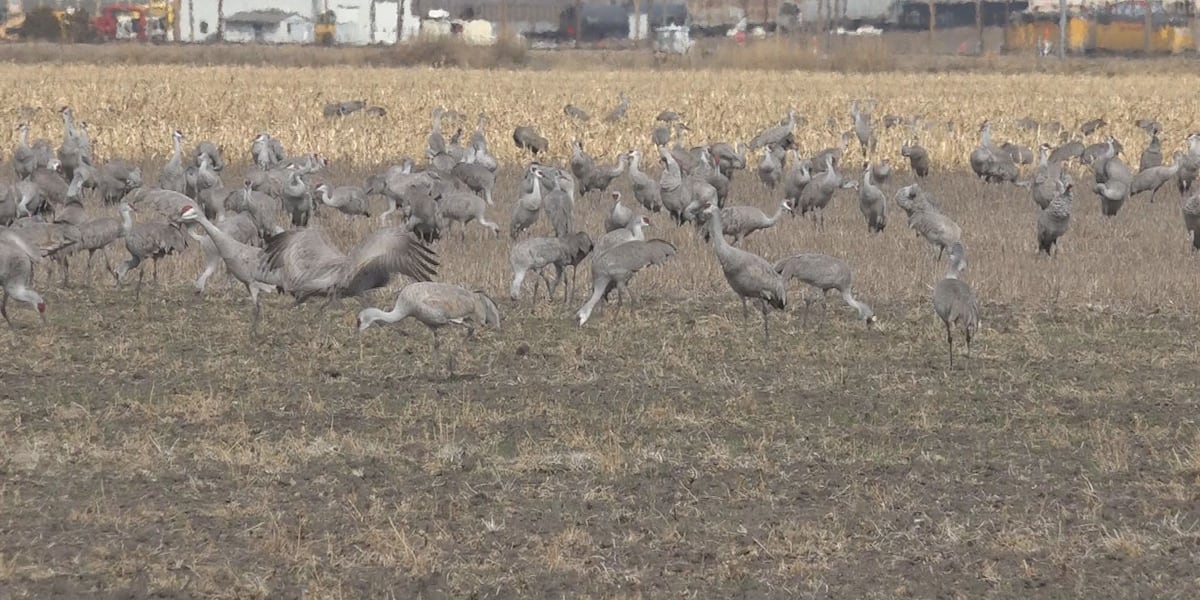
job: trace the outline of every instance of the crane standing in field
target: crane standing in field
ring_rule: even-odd
[[[132,269],[138,269],[138,281],[135,291],[135,301],[139,299],[145,271],[140,268],[145,259],[151,259],[153,268],[153,280],[157,284],[157,262],[167,256],[183,252],[187,246],[187,238],[178,224],[161,222],[150,222],[134,224],[133,219],[134,209],[129,203],[122,203],[119,210],[122,220],[121,232],[130,258],[121,263],[113,273],[117,288],[121,287],[125,275]]]
[[[33,263],[41,260],[40,254],[30,245],[18,236],[0,229],[0,289],[4,295],[0,303],[0,314],[11,328],[12,323],[7,312],[7,305],[10,296],[16,300],[30,304],[38,313],[44,325],[45,322],[46,304],[42,296],[32,289]]]
[[[742,302],[744,318],[748,317],[747,300],[752,299],[758,303],[763,317],[764,337],[764,346],[769,340],[768,305],[782,311],[786,306],[786,284],[782,277],[771,264],[760,256],[734,247],[726,243],[722,229],[720,210],[711,202],[704,210],[708,217],[708,226],[715,253],[727,282]]]
[[[966,356],[970,357],[971,342],[980,322],[980,311],[976,296],[969,284],[962,280],[961,276],[967,265],[965,251],[961,243],[956,243],[951,250],[949,270],[933,289],[933,305],[936,315],[941,319],[945,326],[949,351],[949,365],[953,368],[953,328],[958,327],[963,331],[966,344]]]
[[[427,281],[411,283],[401,289],[391,310],[387,311],[371,307],[365,308],[358,313],[356,327],[360,333],[376,323],[396,323],[410,317],[415,318],[429,329],[433,336],[433,357],[435,365],[439,363],[440,343],[439,330],[446,325],[457,325],[465,328],[467,337],[473,337],[475,326],[489,326],[499,329],[501,316],[498,308],[492,299],[482,290],[471,291],[459,286],[445,283]],[[447,372],[454,373],[453,356],[447,358]]]

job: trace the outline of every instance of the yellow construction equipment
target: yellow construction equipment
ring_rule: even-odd
[[[328,10],[318,15],[314,27],[314,34],[316,42],[321,45],[331,45],[335,42],[336,36],[336,16],[333,10]]]
[[[1145,11],[1148,4],[1142,0],[1131,0],[1100,8],[1068,14],[1066,33],[1066,51],[1073,54],[1110,53],[1135,53],[1145,51]],[[1057,51],[1059,40],[1059,15],[1053,12],[1026,12],[1015,14],[1007,29],[1007,51],[1034,50],[1044,53],[1053,53]],[[1151,3],[1150,52],[1175,54],[1196,51],[1196,44],[1186,17],[1171,15],[1163,11],[1161,2]]]

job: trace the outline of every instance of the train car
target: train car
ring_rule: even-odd
[[[1139,0],[1128,0],[1114,4],[1090,5],[1079,3],[1073,8],[1069,7],[1066,41],[1066,50],[1072,54],[1134,53],[1145,51],[1145,18],[1146,2]],[[1032,50],[1052,53],[1057,47],[1059,14],[1043,5],[1039,5],[1013,16],[1007,29],[1007,49],[1011,51]],[[1196,51],[1196,44],[1190,26],[1188,8],[1170,11],[1160,2],[1151,4],[1150,52],[1177,54]]]

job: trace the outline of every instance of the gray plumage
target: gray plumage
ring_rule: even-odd
[[[592,295],[576,314],[578,325],[583,326],[591,316],[595,308],[608,293],[615,289],[618,294],[618,303],[622,303],[625,294],[629,294],[631,301],[636,301],[636,296],[628,288],[629,283],[636,273],[647,267],[664,263],[676,254],[676,248],[666,240],[655,239],[642,241],[631,241],[613,247],[602,254],[593,255],[591,262]]]
[[[745,150],[745,146],[742,142],[738,142],[734,145],[722,142],[711,145],[709,149],[712,156],[717,162],[717,169],[727,178],[732,178],[733,171],[746,169],[747,164],[747,159]]]
[[[738,247],[746,237],[757,231],[774,227],[779,221],[783,213],[792,211],[792,207],[788,201],[784,200],[779,205],[773,215],[769,217],[761,210],[756,207],[743,205],[731,206],[720,208],[723,234],[733,238],[732,245]],[[705,231],[705,239],[709,233]]]
[[[1000,149],[1009,156],[1010,161],[1018,165],[1027,165],[1033,163],[1033,152],[1027,145],[1017,144],[1010,142],[1005,142],[1000,145]]]
[[[671,135],[671,129],[667,126],[662,126],[656,127],[651,131],[651,142],[656,146],[664,146],[670,143]]]
[[[203,293],[205,279],[216,269],[211,259],[224,263],[227,272],[244,285],[250,295],[253,305],[252,333],[256,333],[261,310],[260,294],[273,292],[280,281],[276,273],[272,272],[268,266],[264,250],[252,243],[256,232],[254,224],[235,214],[234,219],[215,224],[211,222],[196,207],[186,207],[181,216],[182,220],[199,223],[208,235],[201,238],[208,264],[204,273],[196,283],[196,293]]]
[[[877,322],[873,311],[868,305],[855,298],[852,288],[852,273],[848,263],[841,259],[822,254],[800,254],[777,261],[773,267],[786,283],[796,279],[820,292],[820,299],[824,310],[827,292],[831,290],[837,290],[845,303],[856,311],[859,319],[869,326]],[[805,302],[807,314],[811,300],[806,297]]]
[[[1057,255],[1058,241],[1068,230],[1070,221],[1073,196],[1073,185],[1065,179],[1060,179],[1055,181],[1056,191],[1056,196],[1039,214],[1037,221],[1037,239],[1040,252],[1050,256],[1052,252]]]
[[[798,206],[805,187],[812,181],[812,164],[810,159],[799,159],[797,152],[793,149],[787,151],[788,161],[790,165],[787,169],[787,173],[783,179],[783,198],[791,203],[793,207]]]
[[[610,167],[606,166],[594,166],[582,177],[578,179],[580,186],[578,191],[581,198],[591,191],[607,191],[608,186],[626,170],[628,159],[626,152],[618,155],[616,165]]]
[[[139,268],[146,259],[152,260],[154,281],[157,282],[157,262],[167,256],[183,252],[187,246],[187,237],[178,224],[161,222],[149,222],[134,224],[133,219],[134,209],[129,203],[122,203],[119,209],[122,220],[122,235],[130,258],[122,262],[113,273],[118,288],[120,287],[126,274],[133,269],[139,269],[138,283],[135,292],[135,300],[140,298],[140,290],[144,278],[145,270]]]
[[[7,311],[9,297],[21,302],[27,303],[37,311],[43,323],[45,322],[46,303],[42,296],[32,289],[33,269],[34,263],[41,260],[40,252],[15,233],[10,231],[0,230],[0,289],[4,295],[0,303],[0,314],[11,328],[12,324]]]
[[[648,218],[642,216],[632,220],[624,227],[607,232],[596,241],[592,250],[598,255],[613,247],[629,241],[642,241],[645,239],[644,234],[644,228],[652,225]]]
[[[187,188],[186,171],[183,161],[182,141],[187,138],[182,131],[177,129],[172,132],[173,154],[160,173],[158,183],[160,188],[174,191],[185,194]]]
[[[452,190],[443,194],[438,202],[442,218],[447,224],[448,229],[452,223],[459,223],[461,227],[461,238],[465,240],[467,223],[475,222],[491,231],[493,235],[499,235],[499,226],[495,223],[488,220],[485,213],[486,208],[485,201],[476,194],[461,190]]]
[[[641,170],[642,153],[638,150],[632,150],[628,152],[629,158],[628,174],[635,199],[647,210],[653,212],[661,212],[662,206],[659,182]]]
[[[539,134],[537,130],[530,126],[519,126],[514,129],[513,136],[514,142],[518,149],[525,150],[536,156],[540,153],[549,152],[549,144],[547,139]]]
[[[768,189],[773,190],[778,186],[783,177],[783,163],[782,158],[785,151],[778,147],[764,147],[762,150],[762,157],[757,166],[756,171],[760,180]]]
[[[393,226],[379,229],[370,234],[346,253],[331,245],[319,229],[288,230],[270,239],[266,246],[266,259],[268,268],[279,272],[280,286],[284,292],[294,295],[300,303],[313,296],[327,296],[331,298],[358,297],[370,290],[386,286],[395,274],[400,274],[419,281],[429,281],[436,273],[436,253],[403,227]]]
[[[574,200],[574,181],[564,172],[560,171],[555,181],[555,188],[545,195],[542,201],[542,210],[551,224],[557,237],[565,237],[575,231],[573,218]]]
[[[539,237],[526,239],[514,244],[510,252],[510,262],[513,272],[513,280],[510,287],[510,298],[515,302],[519,300],[522,283],[530,270],[535,272],[539,279],[535,281],[533,299],[536,303],[538,280],[546,284],[548,295],[548,301],[553,301],[554,293],[563,278],[567,267],[573,267],[578,264],[593,251],[593,243],[585,232],[576,232],[566,237]],[[547,278],[544,269],[548,266],[554,266],[556,274],[553,283]]]
[[[1185,201],[1182,209],[1185,227],[1191,236],[1192,246],[1192,252],[1200,251],[1200,190],[1188,197]]]
[[[605,122],[611,123],[623,120],[626,116],[629,104],[627,96],[623,92],[619,94],[619,103],[613,110],[608,113],[604,119]]]
[[[841,134],[838,146],[823,149],[815,154],[811,157],[811,162],[814,172],[823,172],[826,167],[828,157],[832,157],[834,166],[840,165],[850,141],[855,134],[851,131],[846,131]]]
[[[111,262],[106,248],[123,236],[122,219],[114,217],[98,217],[84,222],[78,225],[80,240],[73,252],[88,251],[88,259],[86,265],[86,273],[91,274],[93,255],[98,251],[102,254],[106,272],[112,273]]]
[[[427,139],[426,157],[431,158],[437,155],[447,153],[447,148],[446,143],[441,130],[442,119],[445,112],[442,107],[435,107],[432,112],[431,132]]]
[[[484,166],[476,162],[477,153],[474,147],[468,147],[463,161],[457,164],[450,170],[450,174],[464,184],[474,192],[481,195],[489,206],[493,204],[493,191],[495,184],[495,173]]]
[[[1106,126],[1108,123],[1102,118],[1095,118],[1097,119],[1092,119],[1081,124],[1078,129],[1082,134],[1086,136],[1090,135],[1099,129]]]
[[[956,243],[951,250],[950,259],[950,267],[946,275],[935,286],[933,292],[933,304],[935,313],[945,325],[949,350],[949,364],[953,368],[953,328],[962,329],[966,343],[966,354],[969,359],[972,339],[980,324],[980,311],[977,299],[971,287],[960,278],[967,265],[965,251],[962,245]]]
[[[1052,164],[1059,164],[1072,159],[1080,159],[1086,149],[1082,141],[1078,139],[1072,139],[1053,149],[1050,154],[1048,160]]]
[[[927,150],[918,144],[915,139],[901,147],[901,156],[908,159],[912,171],[919,179],[928,176],[930,168],[930,162]]]
[[[668,110],[662,110],[656,117],[656,121],[667,123],[682,120],[682,115],[676,111]]]
[[[200,163],[201,158],[207,156],[213,169],[218,172],[222,171],[227,164],[223,156],[223,148],[212,141],[202,140],[195,147],[192,152],[192,165],[198,167]],[[272,151],[277,151],[281,161],[283,159],[282,147],[277,140],[271,142]]]
[[[529,186],[530,191],[521,193],[514,204],[513,210],[510,222],[510,237],[514,240],[522,233],[534,225],[540,216],[543,203],[542,187],[539,181],[545,176],[540,168],[532,167],[526,170],[525,182],[533,184]]]
[[[916,183],[897,190],[894,200],[907,212],[909,226],[928,242],[939,250],[938,256],[939,260],[944,252],[949,250],[962,239],[962,232],[960,227],[931,203],[926,194]]]
[[[567,116],[581,122],[586,122],[590,120],[590,115],[585,111],[569,103],[564,106],[563,112]]]
[[[605,221],[605,228],[606,232],[622,229],[629,225],[634,218],[634,213],[621,202],[621,192],[614,191],[610,194],[614,205],[608,212]]]
[[[251,156],[254,163],[259,169],[266,171],[274,168],[280,165],[286,158],[282,145],[279,141],[265,132],[261,132],[252,140],[251,147]]]
[[[491,327],[499,329],[501,324],[501,314],[494,301],[482,290],[471,290],[455,285],[437,282],[417,282],[404,286],[397,295],[393,308],[387,312],[377,308],[366,308],[358,313],[356,327],[360,333],[376,323],[396,323],[411,317],[426,326],[433,335],[433,356],[435,363],[439,362],[438,355],[440,348],[439,330],[448,325],[457,325],[466,329],[468,338],[473,336],[476,327]],[[453,372],[453,357],[447,357],[447,370]]]
[[[584,180],[595,167],[594,159],[584,151],[582,141],[577,138],[572,141],[572,152],[570,160],[570,167],[572,175],[578,180]]]
[[[1176,176],[1182,165],[1184,153],[1177,150],[1173,155],[1173,162],[1168,166],[1159,165],[1147,168],[1138,172],[1132,179],[1129,195],[1132,197],[1144,191],[1151,191],[1150,202],[1153,203],[1159,189]]]
[[[704,210],[708,215],[708,226],[715,253],[727,282],[742,302],[744,319],[748,316],[747,300],[751,299],[758,303],[763,318],[764,336],[764,345],[769,341],[768,306],[781,310],[786,309],[786,282],[767,260],[758,255],[727,245],[723,235],[720,210],[713,204],[709,204]]]
[[[288,179],[282,189],[282,201],[284,209],[291,217],[292,226],[303,227],[307,225],[313,211],[313,204],[308,185],[304,180],[302,175],[297,169],[292,169]]]
[[[1043,211],[1058,194],[1057,184],[1063,171],[1059,164],[1049,162],[1049,156],[1051,152],[1051,147],[1044,143],[1039,146],[1039,163],[1033,177],[1030,181],[1031,199]]]
[[[788,149],[794,142],[793,132],[796,124],[797,111],[793,108],[788,108],[786,120],[781,124],[767,128],[749,141],[748,146],[752,151],[767,146],[778,146]]]
[[[864,166],[863,179],[859,189],[859,208],[866,221],[869,232],[876,233],[882,232],[885,228],[887,223],[887,199],[884,193],[873,182],[873,169],[871,163],[867,162]]]
[[[861,109],[859,100],[854,100],[852,104],[851,113],[854,126],[854,131],[859,143],[864,159],[868,157],[869,153],[873,153],[876,145],[876,139],[874,135],[873,128],[871,121],[871,113],[874,108],[874,101],[869,101],[869,107],[865,110]]]
[[[1198,176],[1200,176],[1200,133],[1192,133],[1187,136],[1188,147],[1182,161],[1180,169],[1176,176],[1177,185],[1181,195],[1187,196]]]
[[[331,189],[327,183],[321,183],[313,189],[321,203],[335,209],[348,216],[357,216],[370,217],[369,204],[365,191],[360,186],[340,186]]]
[[[826,154],[826,162],[823,175],[815,177],[801,192],[798,203],[794,208],[799,211],[799,215],[803,216],[811,213],[814,221],[820,229],[824,229],[824,209],[828,206],[836,192],[840,189],[857,187],[857,182],[843,178],[836,170],[833,165],[833,157]]]
[[[1158,136],[1159,131],[1156,129],[1149,130],[1150,140],[1147,146],[1140,155],[1139,166],[1139,172],[1154,167],[1161,166],[1163,158],[1161,146],[1161,142]]]
[[[367,104],[365,100],[355,100],[349,101],[332,102],[325,104],[322,110],[322,115],[326,118],[331,118],[347,116],[365,108]]]
[[[49,141],[43,138],[36,139],[31,143],[28,139],[30,128],[29,123],[21,123],[18,127],[18,142],[12,153],[13,166],[18,178],[23,179],[28,179],[36,168],[46,168],[54,157],[54,152]]]

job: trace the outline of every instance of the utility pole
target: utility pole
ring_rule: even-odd
[[[1144,53],[1149,55],[1151,51],[1151,34],[1153,26],[1152,13],[1152,3],[1148,1],[1143,4],[1145,12],[1144,21],[1144,37],[1143,41],[1144,45]]]
[[[936,4],[935,0],[928,0],[929,24],[929,39],[930,53],[934,52],[936,13]]]
[[[982,0],[975,0],[975,17],[978,41],[978,52],[981,56],[983,54],[984,42],[983,17],[983,4]]]
[[[1059,31],[1059,45],[1058,54],[1060,59],[1065,59],[1066,53],[1067,26],[1068,22],[1068,17],[1067,0],[1060,0]]]

